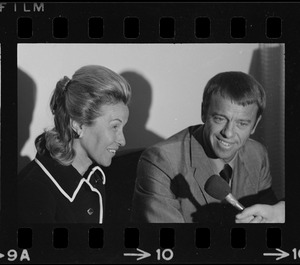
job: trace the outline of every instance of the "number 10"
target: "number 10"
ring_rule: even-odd
[[[300,258],[300,249],[299,249],[297,254],[297,250],[295,247],[293,250],[294,255],[294,259]]]
[[[156,250],[157,254],[157,260],[160,260],[161,258],[161,256],[164,260],[168,261],[172,259],[173,257],[173,251],[170,249],[165,249],[161,251],[162,250],[158,249]]]

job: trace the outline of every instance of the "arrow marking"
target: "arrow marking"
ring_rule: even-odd
[[[136,256],[138,257],[137,260],[140,260],[151,256],[151,254],[142,250],[137,248],[137,251],[141,252],[139,253],[124,253],[124,256]]]
[[[275,249],[281,253],[263,253],[264,256],[279,256],[275,259],[277,260],[280,260],[281,259],[289,256],[289,253],[286,252],[280,249]]]

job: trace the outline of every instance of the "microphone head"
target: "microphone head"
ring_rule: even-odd
[[[207,181],[205,184],[204,188],[207,193],[211,196],[215,198],[215,199],[222,200],[230,193],[230,188],[228,184],[223,178],[218,175],[212,175]]]

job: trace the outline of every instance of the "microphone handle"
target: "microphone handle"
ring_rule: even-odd
[[[240,204],[234,196],[230,193],[225,197],[225,198],[227,202],[228,202],[232,205],[237,209],[241,211],[242,211],[246,208],[241,204]]]

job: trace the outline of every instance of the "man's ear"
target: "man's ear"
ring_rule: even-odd
[[[201,118],[203,123],[207,122],[206,121],[206,114],[204,110],[204,106],[202,101],[201,108]]]
[[[253,130],[252,128],[251,134],[255,134],[254,133],[258,124],[262,117],[261,114],[257,119],[255,124],[254,125]]]
[[[78,136],[80,139],[83,135],[82,125],[81,125],[76,121],[72,120],[71,123],[72,128],[74,132],[78,135]]]

